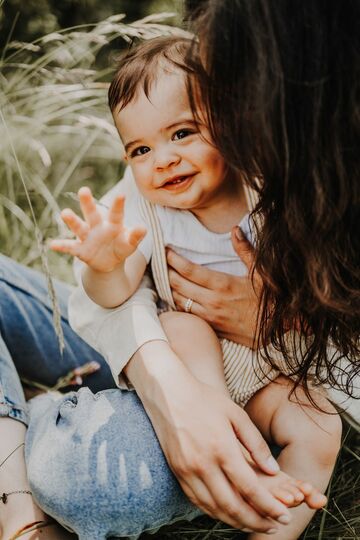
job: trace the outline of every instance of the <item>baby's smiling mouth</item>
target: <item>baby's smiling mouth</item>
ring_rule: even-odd
[[[178,176],[174,177],[166,181],[161,187],[167,189],[176,189],[182,187],[186,187],[192,180],[195,175],[195,173],[191,173],[193,174]]]

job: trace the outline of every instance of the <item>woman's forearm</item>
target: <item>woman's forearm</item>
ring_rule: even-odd
[[[171,350],[168,343],[161,341],[153,341],[145,344],[137,351],[125,368],[125,373],[135,388],[147,412],[169,465],[189,499],[205,512],[237,528],[246,527],[260,531],[269,530],[273,525],[273,521],[263,515],[276,519],[287,513],[286,508],[269,493],[258,481],[253,469],[244,455],[239,441],[247,448],[257,465],[270,474],[276,472],[267,446],[245,412],[222,393],[196,380]],[[241,502],[244,495],[257,511],[244,502]],[[236,519],[233,512],[229,512],[228,508],[236,508]],[[247,495],[251,487],[251,497]]]

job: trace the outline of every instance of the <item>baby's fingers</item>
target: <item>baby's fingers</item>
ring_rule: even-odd
[[[79,249],[81,244],[82,243],[77,240],[71,240],[63,239],[65,240],[57,239],[56,240],[52,240],[49,245],[52,250],[55,251],[69,254],[75,257],[79,257]]]
[[[141,241],[145,236],[147,232],[146,228],[140,226],[133,229],[129,232],[128,238],[129,244],[136,248]]]
[[[91,188],[85,187],[81,187],[78,193],[80,205],[84,218],[91,228],[93,228],[97,225],[102,222],[102,217],[96,205],[90,189]]]
[[[121,195],[118,195],[114,200],[110,208],[108,216],[108,221],[113,224],[118,225],[122,225],[123,222],[124,206],[125,197]]]
[[[64,222],[73,233],[81,240],[85,240],[87,236],[89,231],[89,227],[87,223],[76,215],[71,209],[64,209],[61,213],[61,217]]]

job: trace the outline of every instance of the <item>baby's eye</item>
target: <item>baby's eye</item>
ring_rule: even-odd
[[[178,129],[173,136],[173,140],[177,140],[182,139],[194,133],[194,131],[189,129]]]
[[[144,155],[150,151],[150,148],[146,146],[140,146],[131,151],[131,152],[130,156],[133,157]]]

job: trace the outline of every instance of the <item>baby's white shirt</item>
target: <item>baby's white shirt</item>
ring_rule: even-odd
[[[223,233],[216,233],[209,230],[189,211],[154,205],[162,232],[164,245],[172,249],[180,255],[195,263],[205,266],[210,269],[238,276],[243,276],[247,274],[247,269],[234,250],[231,241],[231,232]],[[137,225],[144,225],[147,229],[147,234],[138,247],[148,263],[151,259],[153,248],[153,236],[149,224],[145,223],[140,210],[140,194],[135,184],[131,196],[126,199],[124,222],[127,227],[133,227]],[[246,214],[239,224],[249,241],[253,243],[249,220],[249,214]],[[126,177],[123,181],[132,181]]]

